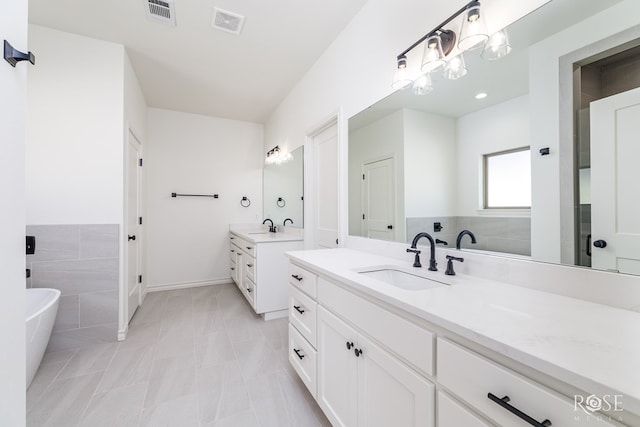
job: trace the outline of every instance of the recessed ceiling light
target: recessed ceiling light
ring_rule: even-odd
[[[475,98],[478,99],[483,99],[487,97],[487,93],[482,92],[477,94],[476,94]]]

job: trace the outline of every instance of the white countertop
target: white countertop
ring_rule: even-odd
[[[590,302],[465,275],[444,276],[445,266],[439,264],[437,272],[428,272],[428,253],[422,253],[423,268],[414,270],[411,266],[413,257],[409,253],[405,261],[343,248],[288,252],[288,256],[297,264],[309,268],[460,335],[492,350],[584,391],[599,396],[621,394],[624,409],[640,415],[640,313],[615,308]],[[405,290],[358,273],[357,271],[378,266],[397,266],[451,285],[422,290]]]
[[[263,229],[243,230],[235,230],[233,229],[229,231],[241,238],[253,243],[274,242],[296,241],[300,241],[304,240],[303,237],[297,235],[284,232],[280,232],[272,233]]]

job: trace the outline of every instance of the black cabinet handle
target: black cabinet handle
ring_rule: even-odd
[[[136,240],[136,236],[134,235],[128,235],[128,241],[133,240],[135,241]]]
[[[347,350],[350,350],[354,345],[354,343],[352,342],[347,342],[346,345]]]
[[[232,252],[232,253],[236,251],[233,249],[231,249],[230,252]]]
[[[251,293],[253,290],[250,288],[246,288],[248,293]]]
[[[302,359],[306,356],[303,354],[301,354],[299,349],[295,349],[295,347],[293,350],[295,353],[299,358],[300,359]]]
[[[25,53],[21,52],[16,49],[6,40],[4,40],[4,58],[12,67],[16,67],[17,62],[28,60],[31,64],[35,65],[35,55],[31,52]]]
[[[359,357],[362,353],[363,355],[363,351],[360,349],[356,348],[355,347],[354,352],[356,356],[357,357]]]
[[[253,264],[247,264],[247,267],[251,268],[252,266],[253,268]]]
[[[251,250],[252,248],[253,247],[247,246],[246,245],[246,249]]]
[[[233,267],[229,268],[233,271],[236,269]]]
[[[300,306],[298,306],[294,305],[293,308],[301,314],[302,314],[306,311],[304,310],[302,310]]]
[[[523,412],[508,403],[511,399],[507,396],[502,397],[504,398],[499,398],[495,395],[491,393],[488,393],[487,397],[491,400],[531,425],[537,427],[548,427],[552,425],[551,421],[547,419],[541,422],[539,422]]]
[[[592,256],[591,249],[591,234],[589,234],[587,235],[586,244],[586,255],[590,257]]]
[[[230,240],[234,240],[235,238],[234,237],[230,237]]]
[[[297,275],[291,275],[291,277],[292,277],[298,281],[302,281],[303,278]]]
[[[387,229],[392,230],[393,229],[393,225],[389,225],[388,224]]]

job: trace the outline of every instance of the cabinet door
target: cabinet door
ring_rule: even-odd
[[[317,346],[318,352],[318,381],[317,400],[325,414],[334,426],[354,427],[356,423],[357,407],[356,395],[357,379],[357,363],[359,358],[355,356],[354,351],[357,345],[356,332],[342,321],[321,307],[318,307],[318,316]]]
[[[417,374],[398,360],[359,334],[357,349],[363,352],[358,356],[357,371],[357,399],[358,411],[357,425],[362,427],[413,426],[430,427],[434,426],[435,410],[434,385]]]
[[[462,426],[469,427],[490,427],[490,425],[481,420],[481,419],[441,391],[438,394],[438,427],[458,427]]]

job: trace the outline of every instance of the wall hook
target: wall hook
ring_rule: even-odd
[[[35,56],[32,52],[24,53],[17,50],[6,40],[4,40],[4,59],[13,67],[15,67],[17,62],[27,60],[32,64],[35,65]]]
[[[240,205],[245,208],[250,206],[251,205],[251,201],[245,196],[243,196],[240,202]]]

